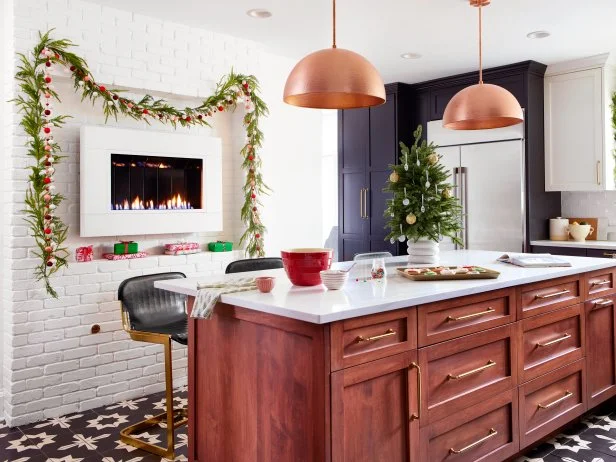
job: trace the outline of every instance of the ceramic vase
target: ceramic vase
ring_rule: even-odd
[[[409,259],[409,263],[436,264],[439,262],[439,243],[425,238],[423,238],[416,241],[409,240],[407,244]]]

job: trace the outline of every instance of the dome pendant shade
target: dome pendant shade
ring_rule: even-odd
[[[286,82],[283,99],[287,103],[295,106],[324,109],[343,109],[367,107],[383,104],[386,98],[384,85],[383,81],[375,67],[364,57],[352,51],[338,48],[328,48],[311,53],[298,62],[291,72]]]
[[[458,130],[474,130],[500,128],[518,124],[523,122],[523,112],[516,98],[508,90],[496,85],[480,83],[465,88],[456,94],[448,104],[445,110],[443,118],[443,127]]]

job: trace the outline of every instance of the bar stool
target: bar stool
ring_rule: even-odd
[[[166,411],[125,428],[119,432],[122,442],[165,458],[174,459],[175,438],[174,430],[188,422],[186,409],[173,409],[173,392],[171,342],[175,341],[183,345],[188,344],[186,301],[186,296],[154,288],[154,281],[172,279],[186,278],[185,274],[178,272],[164,273],[133,277],[123,281],[118,289],[118,297],[121,302],[123,328],[133,340],[160,344],[164,345],[166,395]],[[133,436],[159,424],[164,421],[167,426],[167,446],[164,447],[145,442]]]
[[[225,274],[236,273],[283,268],[282,258],[267,257],[263,258],[246,259],[234,261],[228,264],[225,270]]]

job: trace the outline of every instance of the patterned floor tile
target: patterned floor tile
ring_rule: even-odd
[[[32,441],[20,431],[10,433],[0,441],[1,446],[0,453],[0,460],[4,460],[12,462],[18,461],[29,462],[37,462],[47,459],[41,449],[46,444],[53,442],[54,437],[46,437]]]

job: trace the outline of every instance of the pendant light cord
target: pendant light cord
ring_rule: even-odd
[[[337,48],[336,41],[336,0],[333,0],[333,41],[332,48]]]
[[[479,8],[479,83],[483,85],[483,80],[482,57],[482,3],[484,3],[480,0],[479,3],[478,10]]]

